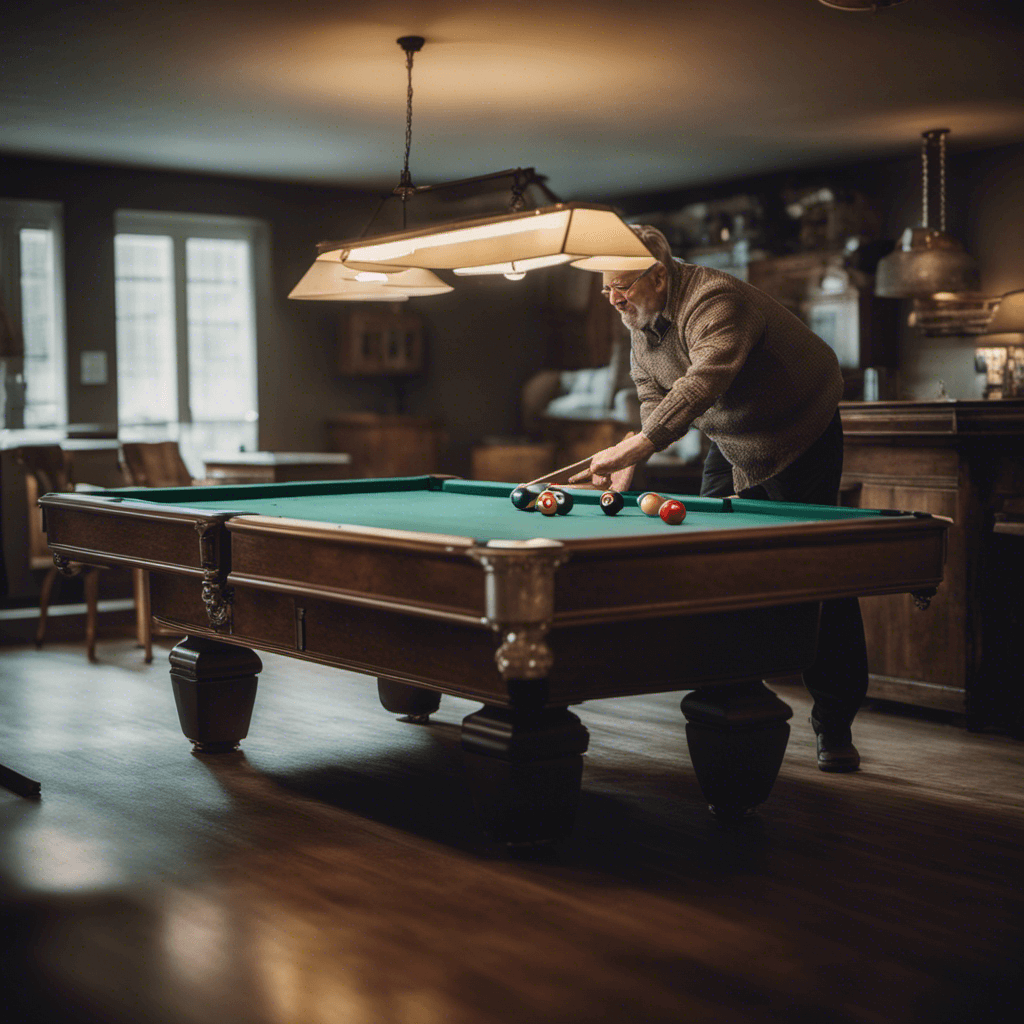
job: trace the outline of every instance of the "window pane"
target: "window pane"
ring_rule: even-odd
[[[62,353],[57,347],[56,288],[54,257],[54,232],[48,229],[24,228],[19,230],[21,271],[20,276],[24,346],[24,369],[26,389],[25,426],[50,426],[64,423],[64,369]]]
[[[218,421],[254,422],[256,409],[255,342],[253,325],[249,242],[242,240],[188,238],[186,248],[190,404],[193,424]]]
[[[118,416],[119,424],[174,423],[178,418],[177,369],[175,334],[173,243],[170,237],[127,234],[117,234],[115,239],[117,342]]]

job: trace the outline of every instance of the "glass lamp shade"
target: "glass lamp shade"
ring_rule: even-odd
[[[465,274],[521,273],[528,269],[570,261],[587,269],[644,269],[656,260],[612,208],[592,204],[560,203],[546,207],[485,217],[437,223],[410,230],[321,245],[321,260],[344,262],[350,268],[360,268],[368,264],[386,264],[427,269],[449,269]],[[591,265],[597,259],[603,266]],[[604,267],[609,260],[614,266]]]
[[[924,227],[916,227],[905,230],[898,248],[879,262],[875,282],[875,291],[878,296],[896,298],[927,298],[939,293],[962,293],[976,291],[979,286],[979,275],[976,263],[955,238],[943,232]]]
[[[1004,294],[978,343],[987,346],[1007,345],[1012,346],[1024,346],[1024,290],[1016,290]]]
[[[318,258],[289,294],[289,298],[301,300],[345,301],[404,301],[413,295],[422,296],[441,294],[452,291],[452,287],[428,271],[390,268],[387,274],[370,271],[362,271]]]

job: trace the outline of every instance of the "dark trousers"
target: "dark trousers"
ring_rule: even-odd
[[[829,732],[847,729],[867,693],[868,675],[866,646],[859,602],[855,597],[822,602],[817,658],[804,675],[805,684],[814,699],[813,720]],[[843,461],[843,431],[838,411],[829,426],[817,441],[796,460],[775,476],[761,484],[739,493],[744,498],[825,505],[837,505]],[[713,441],[704,463],[701,496],[725,497],[735,493],[731,466]]]

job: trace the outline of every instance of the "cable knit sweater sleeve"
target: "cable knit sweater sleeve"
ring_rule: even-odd
[[[744,364],[750,352],[764,336],[766,322],[760,311],[727,286],[717,286],[705,290],[696,302],[684,311],[684,318],[680,326],[686,338],[690,365],[666,393],[660,392],[655,383],[640,370],[633,371],[642,407],[643,432],[659,451],[683,436],[693,421],[706,411],[725,393]],[[647,384],[643,389],[637,377],[638,373]],[[655,404],[651,398],[664,394]]]

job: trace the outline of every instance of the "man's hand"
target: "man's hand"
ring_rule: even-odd
[[[619,491],[628,489],[636,465],[644,461],[655,452],[655,447],[644,434],[630,434],[615,446],[600,451],[592,458],[589,468],[578,473],[570,478],[569,483],[584,481],[589,477],[594,486],[603,489],[612,488]]]

